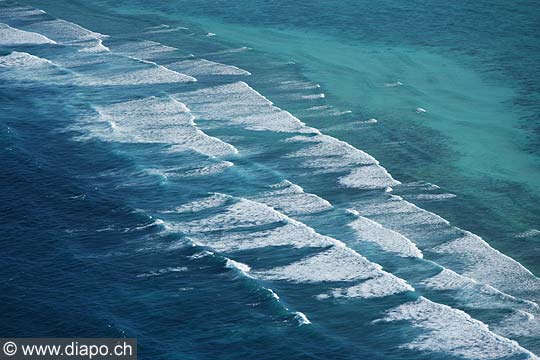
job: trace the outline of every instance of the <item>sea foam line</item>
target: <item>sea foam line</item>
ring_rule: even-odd
[[[538,295],[540,291],[540,280],[519,262],[493,248],[481,237],[452,225],[445,219],[404,200],[400,197],[389,194],[384,194],[379,197],[363,201],[358,204],[357,210],[364,216],[376,221],[385,227],[401,234],[415,243],[424,253],[424,257],[458,273],[492,286],[497,289],[509,294],[533,301],[539,302]]]
[[[192,92],[176,94],[175,97],[185,100],[193,110],[196,115],[208,120],[219,120],[241,125],[247,129],[259,131],[298,132],[311,132],[311,136],[301,135],[290,138],[286,141],[306,143],[306,147],[289,155],[291,157],[303,158],[305,166],[325,172],[349,171],[348,175],[341,176],[337,181],[344,186],[362,189],[382,189],[400,185],[374,158],[349,144],[326,135],[322,135],[318,130],[308,127],[294,116],[281,116],[279,110],[266,98],[243,82],[208,88]],[[503,254],[499,253],[478,237],[474,236],[477,245],[495,255],[524,277],[531,288],[536,288],[537,279],[526,269],[516,261]],[[497,287],[502,287],[507,293],[509,280],[506,276],[495,284],[488,274],[492,267],[486,271],[476,267],[476,275],[467,271],[466,276],[477,277],[482,281]],[[421,216],[415,220],[425,225],[450,226],[449,222],[437,215],[428,212],[422,209]],[[422,243],[418,244],[417,238],[410,232],[403,234],[403,227],[391,226],[392,224],[375,219],[394,232],[402,234],[406,238],[413,240],[422,248]],[[405,208],[414,206],[398,197],[394,197],[395,203],[402,204]],[[264,114],[274,110],[273,115],[277,114],[277,121],[273,121]],[[438,248],[439,253],[448,253],[450,246]],[[372,218],[365,209],[359,209],[367,217]],[[470,250],[470,241],[461,243]],[[472,234],[455,228],[470,238]],[[397,217],[398,222],[405,220]],[[461,254],[466,255],[462,250]]]
[[[360,281],[378,278],[379,282],[375,292],[368,294],[369,285],[364,287],[366,296],[384,296],[406,291],[413,291],[412,287],[402,280],[384,271],[380,265],[371,262],[339,240],[321,235],[308,226],[264,204],[248,199],[228,197],[225,204],[223,195],[219,195],[217,203],[215,195],[204,200],[184,204],[181,209],[213,210],[206,218],[184,222],[167,222],[172,231],[180,231],[197,243],[219,251],[232,252],[242,250],[280,246],[290,246],[294,248],[310,247],[321,249],[316,254],[285,266],[278,267],[262,271],[250,271],[251,275],[264,280],[281,280],[304,283],[323,282],[343,282]],[[266,230],[256,230],[263,225]],[[383,283],[387,285],[386,290]]]
[[[239,153],[235,147],[216,138],[207,135],[198,128],[194,121],[194,117],[185,105],[173,98],[161,98],[151,97],[139,100],[135,100],[103,106],[96,108],[101,118],[111,124],[111,131],[94,128],[90,130],[98,137],[108,141],[135,143],[167,143],[178,149],[189,148],[210,156],[223,156]]]
[[[0,45],[20,45],[43,44],[56,44],[56,42],[40,34],[34,32],[30,32],[18,29],[10,26],[6,24],[0,23]]]
[[[495,328],[495,333],[508,337],[521,336],[528,336],[522,334],[533,334],[536,329],[540,329],[540,307],[532,301],[521,299],[500,291],[492,286],[462,275],[458,274],[451,270],[443,267],[439,274],[412,285],[426,288],[433,291],[444,291],[447,296],[449,291],[453,291],[453,297],[456,303],[468,309],[503,309],[510,312],[513,317],[507,320],[504,316],[492,316],[486,321]],[[398,233],[383,227],[379,224],[359,215],[357,211],[352,211],[357,219],[348,225],[355,230],[359,240],[376,242],[386,251],[396,252],[400,256],[414,256],[421,253],[411,241]],[[354,287],[348,291],[337,290],[332,293],[333,297],[354,296],[352,292],[360,290]],[[442,266],[438,263],[426,260],[438,268]],[[520,322],[512,320],[512,318],[523,318]],[[324,294],[320,296],[325,298],[329,296]],[[415,251],[408,253],[409,249]],[[519,314],[529,314],[524,316]]]
[[[303,312],[291,310],[282,301],[281,297],[272,289],[261,285],[257,278],[251,275],[251,267],[248,265],[234,260],[228,257],[223,256],[207,250],[203,250],[190,256],[190,260],[197,260],[209,256],[222,259],[224,260],[224,267],[233,270],[241,277],[248,281],[256,282],[258,289],[267,293],[270,300],[280,308],[280,312],[284,312],[287,314],[286,318],[294,320],[298,326],[308,325],[312,323]],[[158,271],[157,276],[168,271],[168,269],[162,272]],[[192,246],[199,246],[196,243],[190,242]],[[150,276],[155,275],[152,271]],[[176,271],[183,271],[184,267],[182,270],[173,270]]]
[[[497,359],[505,357],[524,355],[529,359],[538,359],[534,354],[522,347],[516,342],[495,334],[483,323],[472,318],[464,312],[441,304],[435,303],[423,297],[414,301],[403,304],[387,312],[382,321],[386,322],[403,321],[408,321],[415,327],[422,329],[430,334],[421,334],[402,347],[423,351],[447,353],[469,359]]]

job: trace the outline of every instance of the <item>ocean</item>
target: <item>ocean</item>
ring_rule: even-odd
[[[140,359],[536,359],[540,351],[540,243],[539,172],[540,56],[540,8],[533,1],[378,1],[195,1],[25,0],[18,2],[4,0],[0,2],[0,206],[3,253],[0,257],[1,337],[137,337]]]

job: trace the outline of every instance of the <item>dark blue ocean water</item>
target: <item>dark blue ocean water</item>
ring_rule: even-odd
[[[357,2],[176,1],[162,2],[132,0],[119,3],[111,1],[0,1],[0,200],[2,241],[0,303],[2,337],[137,337],[141,359],[528,359],[540,353],[540,315],[538,173],[538,24],[540,9],[532,2]]]

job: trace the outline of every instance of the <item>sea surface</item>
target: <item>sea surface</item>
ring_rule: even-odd
[[[536,359],[540,353],[540,107],[540,8],[535,1],[379,1],[153,0],[24,0],[20,2],[0,0],[0,237],[0,337],[137,337],[140,359]]]

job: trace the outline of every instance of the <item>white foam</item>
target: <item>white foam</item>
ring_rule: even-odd
[[[358,167],[345,176],[339,177],[339,183],[344,186],[349,188],[364,189],[379,189],[394,186],[400,184],[397,180],[393,179],[386,169],[379,165],[371,165],[365,166]]]
[[[221,212],[205,219],[188,222],[181,225],[183,230],[193,234],[198,233],[227,230],[238,228],[252,227],[271,224],[276,222],[287,221],[287,217],[263,204],[245,199],[240,200],[228,206]],[[193,205],[193,203],[185,205],[188,207]]]
[[[295,312],[294,315],[295,319],[298,321],[299,325],[299,326],[311,324],[311,322],[304,313],[300,312]]]
[[[328,105],[316,105],[318,106],[313,106],[306,109],[306,110],[311,111],[322,111],[332,109],[332,106]]]
[[[266,289],[275,300],[279,300],[280,298],[272,289],[266,288]]]
[[[195,177],[215,175],[221,173],[234,165],[234,163],[227,161],[222,161],[214,163],[207,165],[196,165],[195,167],[187,169],[178,169],[166,172],[166,177]]]
[[[289,113],[273,106],[271,102],[251,88],[245,82],[238,82],[231,84],[208,88],[192,92],[173,95],[178,99],[187,103],[197,116],[207,120],[221,120],[228,124],[239,125],[251,130],[266,130],[282,132],[297,132],[312,133],[317,135],[310,137],[298,135],[287,140],[312,144],[289,155],[291,157],[302,157],[306,158],[304,162],[305,167],[317,168],[327,172],[349,171],[349,175],[344,176],[338,180],[343,186],[365,189],[376,189],[399,184],[373,157],[347,143],[326,135],[322,135],[315,129],[308,127]],[[359,165],[373,165],[369,167],[350,169]]]
[[[526,356],[530,359],[537,359],[534,355],[522,347],[516,342],[495,334],[483,323],[472,318],[464,312],[441,304],[435,303],[421,296],[418,300],[403,304],[387,312],[386,317],[382,320],[387,322],[400,321],[408,321],[415,327],[423,330],[423,333],[402,347],[422,351],[438,353],[445,353],[470,359],[493,359],[514,356]]]
[[[540,301],[540,281],[531,272],[518,262],[499,252],[493,248],[478,236],[469,232],[464,232],[463,236],[439,245],[432,249],[432,252],[443,255],[450,255],[452,261],[456,262],[461,269],[460,273],[480,281],[491,285],[498,289],[514,294],[525,295],[529,300]],[[533,298],[529,298],[532,293]]]
[[[389,197],[381,199],[369,200],[361,204],[359,209],[362,214],[377,221],[387,228],[397,231],[410,239],[418,245],[423,245],[423,243],[419,244],[418,233],[410,228],[419,225],[424,227],[428,225],[437,226],[449,226],[449,222],[441,217],[437,215],[420,208],[413,204],[403,200],[400,196],[389,195]]]
[[[308,111],[317,111],[316,117],[317,116],[323,115],[328,116],[340,116],[348,114],[350,114],[353,112],[350,110],[343,110],[332,107],[334,106],[328,105],[320,105],[316,106],[313,106],[306,109]]]
[[[181,26],[174,27],[170,27],[169,25],[162,24],[162,25],[151,27],[145,28],[148,29],[146,32],[151,34],[156,33],[167,33],[179,31],[189,30],[189,28]]]
[[[175,48],[156,42],[148,40],[143,40],[141,41],[127,42],[113,46],[112,51],[117,54],[119,54],[130,57],[147,60],[158,59],[156,58],[171,56],[174,52],[179,51]]]
[[[95,135],[109,141],[132,143],[162,143],[171,144],[180,149],[188,148],[210,156],[222,156],[238,153],[233,146],[218,139],[207,135],[200,130],[193,121],[194,117],[186,106],[171,98],[161,98],[151,97],[140,100],[136,100],[98,107],[97,109],[102,119],[112,124],[112,131],[107,129],[103,131],[95,130]]]
[[[304,247],[308,246],[319,247],[329,246],[338,243],[336,240],[318,234],[311,228],[261,203],[245,199],[236,199],[235,203],[225,207],[219,212],[205,219],[179,224],[178,229],[191,235],[216,231],[234,231],[230,234],[220,234],[218,240],[208,244],[221,250],[241,250],[271,246],[283,246]],[[200,211],[204,209],[215,209],[214,205],[221,206],[225,203],[220,200],[218,205],[215,198],[206,198],[183,205],[182,210],[195,208]],[[255,229],[248,232],[233,232],[239,229],[256,226],[275,224],[275,228],[260,230]],[[226,195],[216,194],[224,199],[235,199]],[[210,234],[203,237],[210,241]]]
[[[460,274],[492,286],[501,291],[533,301],[539,301],[540,285],[540,280],[518,262],[492,248],[481,237],[454,227],[446,220],[437,215],[422,209],[398,197],[392,195],[384,201],[379,198],[363,202],[358,208],[363,215],[380,223],[385,227],[398,232],[412,241],[423,251],[425,258],[434,260],[445,267],[451,269]]]
[[[251,269],[248,265],[238,262],[235,261],[231,259],[228,259],[227,258],[225,267],[235,269],[245,274],[249,273],[251,270]]]
[[[13,51],[8,55],[0,57],[0,67],[11,68],[37,68],[50,67],[55,66],[49,60],[38,57],[25,52],[21,52]]]
[[[398,81],[397,82],[387,83],[384,84],[385,87],[398,87],[403,85],[404,84]]]
[[[271,190],[269,190],[261,193],[254,199],[288,215],[304,215],[318,213],[329,210],[333,208],[331,204],[327,200],[323,199],[316,195],[308,193],[305,193],[301,187],[286,180],[270,186]]]
[[[136,276],[139,278],[143,278],[157,276],[173,272],[183,272],[188,270],[188,268],[184,267],[168,267],[162,269],[150,271],[150,272],[139,274]]]
[[[352,165],[367,165],[378,164],[378,161],[370,155],[358,149],[347,143],[327,135],[318,135],[314,136],[295,136],[286,140],[289,142],[299,142],[309,144],[305,147],[288,155],[288,157],[299,157],[314,158],[309,164],[315,167],[320,163],[326,166],[332,164],[327,164],[331,158],[338,158],[335,162],[334,166],[343,168]]]
[[[529,229],[529,230],[519,233],[514,236],[517,238],[523,238],[536,237],[540,235],[540,230],[536,229]]]
[[[206,257],[211,256],[215,255],[214,254],[213,252],[205,250],[198,252],[194,254],[189,257],[190,260],[195,260]]]
[[[352,112],[352,110],[340,110],[336,109],[327,113],[329,114],[327,115],[334,116],[340,116],[353,113]]]
[[[249,51],[253,49],[248,47],[244,46],[243,47],[235,48],[231,48],[212,52],[208,52],[203,54],[198,54],[199,57],[206,57],[218,55],[229,54],[248,51]],[[190,56],[194,57],[193,53]]]
[[[104,45],[102,39],[96,39],[95,41],[91,41],[88,45],[79,50],[81,52],[96,53],[107,52],[111,50],[108,47]]]
[[[432,277],[426,279],[421,283],[427,288],[431,290],[445,291],[452,291],[457,293],[453,296],[456,299],[457,303],[469,309],[473,308],[492,311],[488,319],[489,323],[494,332],[500,335],[512,337],[519,336],[533,336],[537,334],[540,329],[540,308],[536,303],[518,298],[502,292],[491,286],[478,282],[471,278],[458,274],[451,270],[444,268],[441,272]],[[503,311],[493,311],[495,309],[500,309]]]
[[[311,228],[261,203],[245,199],[236,199],[236,203],[223,207],[225,202],[217,204],[213,199],[206,198],[201,200],[197,200],[182,206],[182,210],[194,208],[200,211],[209,209],[213,209],[213,215],[200,220],[169,224],[172,228],[187,234],[195,241],[202,245],[209,246],[219,251],[231,251],[246,250],[271,246],[289,246],[297,248],[306,247],[325,247],[340,243],[333,239],[319,234]],[[255,228],[263,225],[272,228],[262,229]],[[221,212],[216,212],[216,206],[222,207]],[[222,195],[225,199],[232,200],[235,198]],[[249,232],[239,230],[250,228]],[[217,235],[209,233],[220,231]]]
[[[357,123],[362,124],[374,124],[378,123],[378,120],[374,118],[370,118],[370,119],[364,121],[360,121]]]
[[[215,175],[221,173],[234,165],[234,163],[228,161],[210,162],[203,161],[183,166],[168,167],[148,169],[147,168],[146,173],[159,175],[165,179],[174,178],[182,178],[201,177]],[[179,149],[171,151],[177,152]]]
[[[325,98],[325,94],[323,93],[319,93],[317,94],[313,94],[301,95],[301,98],[307,100],[312,100]]]
[[[501,322],[493,327],[493,331],[506,336],[537,337],[540,332],[540,313],[533,314],[526,311],[519,310],[515,310],[504,318]]]
[[[229,252],[277,246],[288,246],[294,248],[311,248],[326,249],[311,256],[290,264],[265,270],[251,271],[251,275],[264,280],[282,280],[307,283],[318,282],[349,282],[370,279],[375,280],[352,289],[347,293],[374,297],[385,296],[413,289],[409,285],[382,270],[381,266],[371,262],[338,240],[318,234],[311,228],[263,204],[250,200],[227,197],[227,200],[237,202],[224,206],[220,201],[216,208],[214,200],[204,204],[200,200],[184,205],[185,209],[200,208],[211,211],[207,217],[197,220],[177,222],[171,222],[167,225],[173,230],[183,232],[196,244],[206,246],[218,251]]]
[[[458,302],[470,308],[487,309],[493,309],[497,308],[515,310],[521,310],[536,313],[540,313],[540,306],[533,302],[517,298],[508,294],[502,292],[489,285],[480,283],[473,279],[456,273],[449,269],[444,268],[441,272],[434,276],[426,279],[421,284],[432,290],[446,291],[450,290],[460,292],[456,298]]]
[[[263,271],[256,272],[257,276],[267,280],[284,280],[297,283],[342,282],[350,282],[368,279],[360,284],[341,289],[334,289],[328,294],[319,295],[318,299],[324,299],[330,296],[337,297],[348,297],[377,298],[415,290],[405,280],[398,278],[382,270],[381,266],[371,262],[343,244],[336,244],[329,249],[291,264]]]
[[[0,12],[0,18],[4,21],[13,21],[14,19],[21,20],[36,20],[34,18],[41,16],[46,13],[45,11],[27,6],[23,5],[14,4],[9,7],[5,7],[3,6]]]
[[[448,193],[444,193],[442,194],[422,194],[408,195],[406,196],[408,199],[422,201],[436,201],[445,200],[453,198],[457,197],[456,196],[455,194]]]
[[[472,284],[476,284],[476,281],[470,278],[460,275],[449,269],[443,268],[443,270],[436,275],[425,280],[422,283],[429,288],[436,290],[453,290],[464,289]]]
[[[219,194],[214,194],[208,197],[201,200],[197,200],[177,207],[172,211],[165,211],[168,212],[181,213],[194,212],[198,212],[212,208],[223,206],[230,197],[226,195],[217,193]]]
[[[191,60],[187,60],[166,64],[167,68],[196,77],[201,76],[219,75],[222,76],[239,76],[252,75],[248,71],[238,68],[238,67],[215,62],[204,59],[193,59]]]
[[[353,209],[346,209],[345,211],[350,214],[354,216],[355,217],[359,217],[360,215],[360,214],[357,210]]]
[[[0,23],[0,45],[17,45],[40,44],[55,44],[56,42],[40,34],[21,30],[11,27],[6,24]]]
[[[327,296],[319,296],[320,300],[328,297],[341,298],[362,298],[366,299],[383,297],[410,291],[414,291],[414,288],[404,280],[388,273],[384,273],[376,277],[367,280],[357,285],[346,288],[340,288],[332,290]]]
[[[349,225],[355,232],[359,240],[368,241],[376,243],[384,250],[394,252],[402,256],[409,257],[415,257],[422,258],[423,256],[422,252],[418,249],[414,243],[404,236],[392,230],[384,228],[381,224],[367,218],[359,216],[358,218],[349,224]]]
[[[196,79],[188,75],[182,74],[151,62],[146,62],[147,65],[142,68],[136,65],[132,68],[128,68],[123,72],[111,74],[99,74],[84,76],[77,78],[77,82],[81,85],[92,86],[107,86],[130,85],[164,84],[171,83],[185,83],[197,81]]]
[[[150,26],[146,27],[145,29],[149,30],[153,30],[166,29],[170,28],[170,25],[164,24],[158,24],[160,25]]]
[[[320,85],[309,81],[299,80],[285,80],[287,81],[282,81],[278,87],[285,90],[302,90],[315,89],[320,88]]]
[[[161,226],[165,224],[163,220],[161,219],[156,219],[151,222],[147,224],[140,226],[138,226],[132,229],[127,228],[129,229],[124,230],[124,232],[128,232],[134,230],[142,230],[150,227],[157,226]]]
[[[94,48],[94,51],[109,51],[102,43],[101,40],[109,36],[91,31],[76,24],[60,19],[55,19],[46,21],[36,22],[26,26],[25,29],[41,34],[54,41],[60,44],[67,45],[71,45],[89,48]]]
[[[99,69],[99,66],[106,63],[110,61],[110,57],[104,55],[111,55],[108,53],[97,53],[91,52],[92,48],[88,47],[88,51],[80,51],[86,49],[84,48],[78,49],[77,53],[72,51],[58,55],[54,55],[54,60],[57,64],[63,68],[68,70],[75,76],[83,76],[78,73],[81,69],[85,69],[85,67],[94,67]]]
[[[420,190],[429,191],[440,189],[438,185],[427,182],[421,181],[416,181],[414,182],[404,183],[403,182],[402,187],[407,188],[416,188]]]
[[[371,278],[383,273],[382,268],[378,265],[371,262],[351,249],[343,246],[334,246],[329,249],[291,264],[262,271],[257,272],[257,275],[266,280],[285,280],[299,283],[322,282],[333,282],[361,280]]]
[[[227,252],[256,249],[260,248],[286,246],[295,248],[310,247],[322,247],[334,244],[334,240],[317,233],[312,229],[300,223],[292,221],[284,225],[280,224],[273,224],[277,227],[269,230],[252,230],[248,233],[240,231],[238,228],[232,227],[227,229],[231,233],[223,234],[219,237],[209,236],[204,236],[195,234],[191,235],[201,244],[212,247],[217,251]],[[185,230],[180,227],[180,231]]]
[[[318,133],[318,130],[308,127],[290,113],[273,106],[271,102],[244,82],[236,82],[231,84],[206,88],[191,92],[175,94],[174,97],[187,104],[196,116],[208,120],[222,121],[224,125],[233,125],[242,126],[249,130],[260,131],[294,132],[307,133]]]
[[[293,158],[304,158],[303,165],[310,168],[318,169],[322,172],[349,172],[349,174],[341,177],[338,180],[340,184],[347,187],[363,189],[372,189],[383,188],[396,185],[400,183],[392,178],[390,174],[383,167],[379,165],[378,161],[370,155],[358,149],[347,143],[327,135],[318,135],[314,136],[295,136],[286,140],[289,142],[298,142],[307,144],[305,147],[286,156]]]

